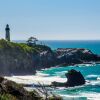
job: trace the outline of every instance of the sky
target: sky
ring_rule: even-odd
[[[14,40],[26,40],[31,36],[33,36],[41,40],[100,40],[100,0],[0,0],[0,38],[4,38],[5,36],[5,28],[6,24],[9,24],[10,28],[11,39]]]

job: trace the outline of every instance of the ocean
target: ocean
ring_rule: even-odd
[[[90,81],[85,83],[87,84],[80,86],[79,86],[68,88],[63,88],[65,87],[59,88],[51,89],[52,92],[56,94],[58,94],[62,96],[64,100],[100,100],[100,66],[99,64],[95,65],[97,64],[90,65],[92,64],[87,64],[83,65],[82,64],[78,65],[78,67],[72,66],[68,66],[62,67],[62,66],[54,68],[52,67],[48,69],[44,69],[40,71],[37,71],[36,75],[34,76],[33,77],[36,77],[36,76],[40,79],[36,80],[37,81],[41,80],[40,81],[45,83],[49,83],[53,81],[63,82],[68,80],[65,78],[65,74],[68,70],[73,69],[74,69],[81,72],[84,76],[87,81]],[[85,48],[90,49],[93,53],[98,54],[100,54],[100,41],[41,41],[43,45],[44,44],[49,46],[53,49],[62,48]],[[33,79],[32,78],[28,78],[32,76],[30,76],[27,78],[29,79]],[[21,78],[23,78],[22,76]]]
[[[100,54],[100,41],[98,40],[89,40],[91,41],[87,40],[88,41],[84,40],[67,40],[69,41],[65,40],[67,41],[63,40],[56,40],[54,41],[46,40],[44,41],[40,41],[44,44],[47,45],[53,49],[62,48],[85,48],[89,49],[93,52],[97,54]]]
[[[47,69],[43,71],[41,71],[41,73],[46,74],[50,77],[53,76],[54,78],[54,76],[58,77],[57,76],[61,78],[65,78],[65,73],[70,69],[74,69],[80,71],[84,76],[87,81],[90,81],[90,83],[86,83],[85,85],[71,88],[59,88],[55,90],[55,93],[59,94],[68,99],[68,98],[73,100],[73,96],[74,98],[74,100],[88,100],[86,99],[94,100],[98,100],[96,99],[100,100],[100,67],[99,63],[98,65],[92,65],[86,64],[88,65],[79,65],[79,67],[71,66],[62,67],[62,66],[58,68],[53,68]],[[47,45],[49,46],[53,49],[62,48],[85,48],[90,49],[93,53],[98,54],[100,54],[100,41],[42,41]]]

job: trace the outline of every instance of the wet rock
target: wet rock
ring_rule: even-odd
[[[63,83],[57,82],[52,82],[52,85],[58,87],[72,87],[81,85],[85,84],[85,80],[82,74],[80,74],[82,73],[73,69],[71,70],[69,70],[68,73],[65,74],[65,75],[67,78],[67,82]]]
[[[83,76],[80,71],[77,71],[73,69],[71,70],[69,70],[68,73],[65,74],[66,78],[67,77],[66,87],[69,86],[67,87],[71,87],[85,84],[85,80]]]

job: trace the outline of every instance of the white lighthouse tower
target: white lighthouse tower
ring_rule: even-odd
[[[8,24],[7,23],[5,30],[6,31],[5,38],[7,41],[10,41],[10,29]]]

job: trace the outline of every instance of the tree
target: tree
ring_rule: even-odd
[[[37,44],[35,43],[39,40],[38,39],[34,37],[31,37],[26,41],[29,46],[32,46]]]

